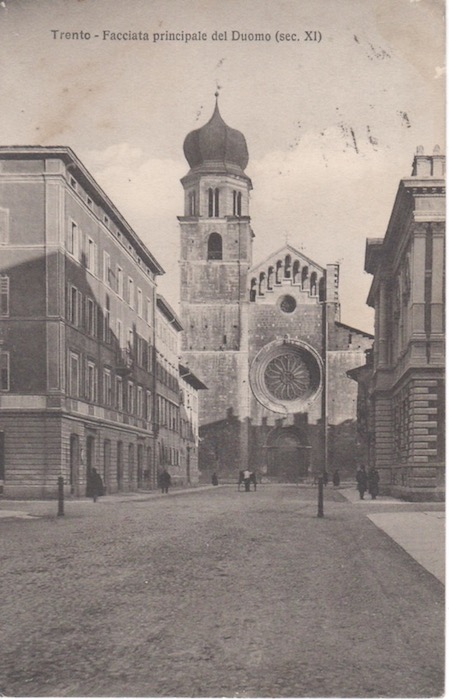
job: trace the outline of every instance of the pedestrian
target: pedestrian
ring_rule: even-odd
[[[88,495],[92,496],[93,502],[97,501],[98,497],[102,496],[104,492],[102,479],[100,475],[94,467],[91,472],[90,477],[88,481]]]
[[[329,479],[328,474],[326,470],[324,470],[323,473],[323,482],[324,486],[327,486]]]
[[[364,500],[364,495],[367,489],[368,484],[368,480],[364,465],[361,465],[357,471],[356,474],[357,489],[360,495],[360,499]]]
[[[248,492],[250,491],[250,483],[251,473],[248,469],[248,468],[244,470],[243,474],[243,478],[245,487],[245,491]]]
[[[250,484],[251,482],[254,486],[254,491],[258,490],[257,489],[257,481],[256,474],[253,470],[250,474]]]
[[[212,475],[212,477],[211,482],[212,480],[212,485],[217,486],[218,484],[218,478],[216,473],[215,471]]]
[[[380,481],[379,472],[374,468],[376,467],[371,467],[369,471],[367,476],[368,484],[368,490],[370,494],[372,499],[375,500],[379,492],[379,479]]]
[[[339,472],[336,468],[333,473],[333,484],[335,488],[338,488],[340,484],[340,477]]]
[[[168,472],[166,468],[164,468],[159,477],[159,481],[162,492],[168,494],[169,488],[171,484],[171,476]]]
[[[240,470],[239,472],[238,487],[238,491],[240,491],[240,485],[243,484],[244,484],[244,470]]]

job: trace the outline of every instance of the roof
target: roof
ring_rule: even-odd
[[[213,115],[205,125],[189,133],[184,142],[184,154],[191,168],[201,166],[205,163],[221,163],[236,167],[238,172],[244,171],[248,163],[248,152],[245,137],[240,131],[230,128],[224,121],[219,111],[217,99]]]
[[[90,194],[94,194],[95,198],[101,205],[110,218],[121,230],[135,247],[140,257],[151,270],[155,274],[159,275],[164,274],[164,270],[140,238],[79,159],[71,148],[66,146],[0,146],[0,159],[13,159],[26,158],[30,160],[40,158],[59,158],[66,164],[68,169],[73,176]]]
[[[370,339],[374,339],[374,335],[370,333],[361,330],[343,323],[338,321],[335,321],[335,325],[343,328],[349,331],[360,334],[361,335]]]
[[[179,318],[175,312],[166,300],[159,292],[156,296],[156,303],[161,312],[166,318],[173,326],[178,332],[183,330],[182,324]]]
[[[209,388],[192,372],[191,372],[189,368],[183,365],[179,364],[179,368],[180,378],[187,382],[194,388],[198,390],[205,389]]]

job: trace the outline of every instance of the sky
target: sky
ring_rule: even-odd
[[[444,3],[437,0],[150,0],[0,0],[0,93],[2,97],[0,145],[62,145],[71,147],[165,269],[157,285],[175,309],[178,303],[179,224],[176,217],[183,214],[183,191],[179,180],[189,171],[182,149],[186,134],[209,121],[218,89],[220,111],[227,124],[245,134],[250,158],[246,171],[253,181],[250,210],[254,234],[254,265],[287,242],[321,265],[340,262],[341,321],[372,332],[374,312],[365,304],[372,277],[363,271],[366,238],[385,235],[400,178],[409,176],[417,145],[430,154],[437,143],[445,153],[445,91]],[[149,41],[103,39],[104,33],[146,32]],[[276,41],[277,33],[295,35],[294,41]],[[181,37],[175,41],[154,37],[167,32]],[[248,39],[254,34],[264,35],[265,41]],[[199,37],[186,42],[181,32]],[[214,41],[214,31],[227,37]]]

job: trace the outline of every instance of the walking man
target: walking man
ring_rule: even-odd
[[[168,494],[169,487],[171,484],[171,477],[165,467],[160,474],[159,480],[162,493]]]
[[[357,471],[356,474],[357,489],[358,489],[360,495],[360,499],[364,500],[364,493],[366,492],[368,484],[368,478],[365,470],[365,466],[361,465]]]

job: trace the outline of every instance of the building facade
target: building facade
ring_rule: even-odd
[[[66,494],[83,496],[93,467],[102,475],[107,494],[156,484],[156,379],[154,370],[156,279],[164,271],[70,148],[1,147],[0,154],[0,477],[6,497],[51,497],[57,492],[57,478],[63,476]]]
[[[200,395],[198,392],[207,389],[203,382],[184,366],[179,364],[180,402],[180,452],[181,472],[185,477],[185,483],[188,485],[198,485],[200,473],[199,470],[199,409]]]
[[[185,192],[184,214],[179,217],[181,232],[181,320],[184,327],[182,353],[183,363],[205,383],[208,389],[202,398],[200,410],[200,471],[209,478],[211,472],[232,476],[247,465],[269,478],[294,481],[310,474],[337,468],[352,472],[357,461],[356,438],[356,388],[346,374],[347,370],[361,363],[366,349],[372,345],[372,336],[340,322],[339,267],[336,263],[323,266],[287,244],[256,266],[252,258],[253,231],[248,210],[252,182],[245,172],[248,161],[248,150],[243,134],[227,126],[221,116],[217,105],[209,122],[186,136],[183,149],[191,170],[181,181]]]
[[[365,270],[374,276],[367,303],[375,309],[375,337],[373,354],[368,363],[351,374],[361,386],[364,423],[361,427],[365,435],[369,463],[379,470],[381,487],[387,492],[413,499],[441,497],[444,491],[445,435],[445,350],[444,337],[445,309],[444,286],[445,254],[444,241],[445,219],[445,158],[436,146],[432,155],[425,155],[421,146],[414,157],[412,176],[401,179],[384,239],[367,239]]]
[[[180,410],[179,361],[179,334],[182,329],[181,322],[171,307],[162,295],[158,294],[156,304],[156,392],[158,424],[157,433],[157,459],[159,472],[165,468],[170,472],[173,485],[184,481],[184,475],[181,470],[180,453],[180,431],[181,427]]]

